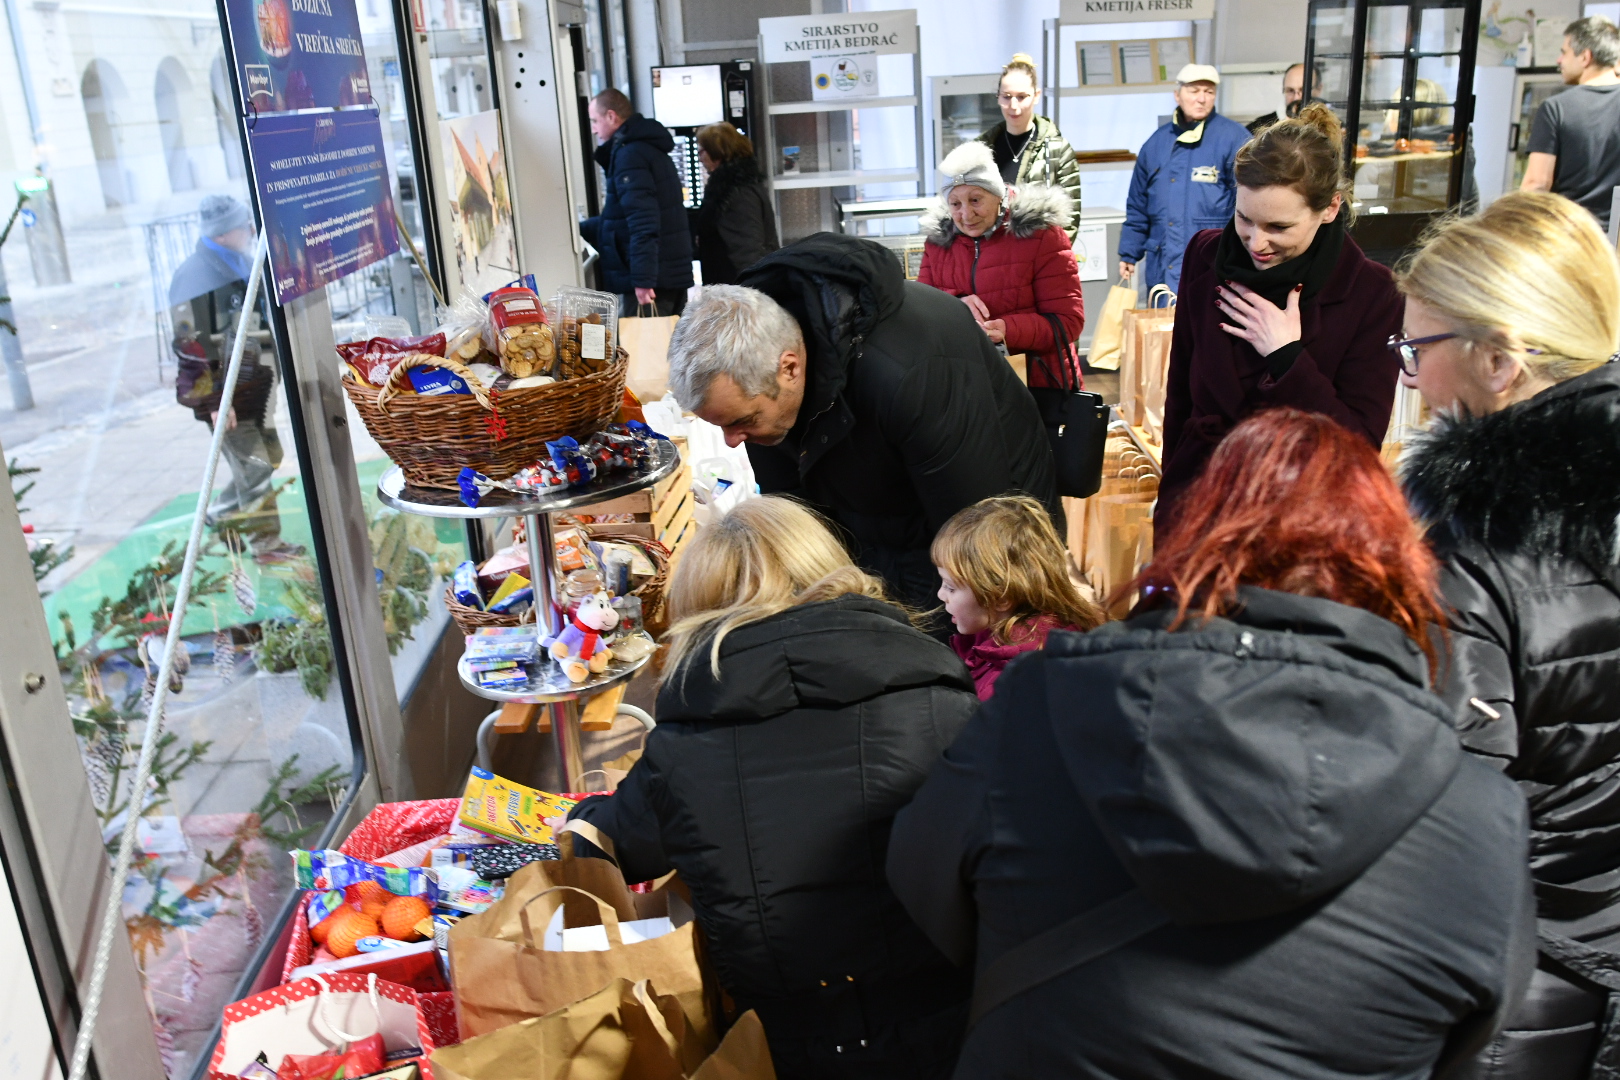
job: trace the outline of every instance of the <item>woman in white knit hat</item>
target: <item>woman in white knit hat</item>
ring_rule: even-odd
[[[1025,354],[1030,386],[1080,386],[1081,380],[1075,345],[1086,320],[1081,285],[1066,228],[1072,211],[1071,199],[1061,187],[1042,184],[1008,187],[989,147],[980,141],[957,146],[941,163],[940,201],[922,218],[926,242],[918,280],[961,298],[989,337],[1012,354]]]

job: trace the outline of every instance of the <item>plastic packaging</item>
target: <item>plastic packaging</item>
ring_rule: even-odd
[[[557,357],[552,331],[539,298],[532,289],[521,286],[501,288],[490,294],[489,307],[496,349],[502,368],[515,378],[526,378],[551,371]]]
[[[434,899],[433,884],[421,868],[387,867],[345,855],[337,850],[293,850],[296,886],[305,889],[335,890],[370,880],[396,896],[422,896],[431,903]],[[532,641],[533,632],[528,631]]]
[[[616,294],[573,288],[563,288],[553,300],[557,319],[557,377],[563,379],[578,378],[604,370],[616,354],[618,342],[617,323],[620,300]]]
[[[490,314],[488,306],[475,295],[464,290],[451,308],[444,310],[440,322],[439,330],[445,338],[445,356],[467,363],[477,358],[488,345],[486,337],[489,333]]]
[[[484,602],[479,583],[478,571],[474,563],[469,560],[461,563],[455,569],[452,582],[453,594],[457,602],[463,605],[480,611],[484,610]]]
[[[636,596],[620,595],[613,599],[612,606],[619,616],[619,629],[621,639],[642,630],[643,626],[642,598]]]

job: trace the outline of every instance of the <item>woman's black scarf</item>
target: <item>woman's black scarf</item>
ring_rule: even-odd
[[[1286,308],[1288,293],[1302,284],[1301,303],[1308,301],[1325,288],[1337,265],[1346,236],[1345,215],[1343,210],[1333,221],[1322,225],[1305,253],[1280,265],[1261,270],[1256,268],[1236,230],[1234,221],[1228,223],[1217,246],[1214,269],[1219,281],[1232,281],[1251,289],[1280,308]]]

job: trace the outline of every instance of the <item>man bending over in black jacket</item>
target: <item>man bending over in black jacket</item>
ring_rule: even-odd
[[[919,610],[935,607],[939,579],[927,553],[933,536],[949,516],[986,497],[1017,490],[1036,496],[1057,514],[1054,472],[1044,429],[1033,399],[963,305],[938,290],[906,281],[895,255],[872,241],[823,232],[767,256],[741,275],[741,285],[709,287],[678,323],[670,345],[670,386],[681,406],[723,429],[729,446],[745,442],[762,493],[793,493],[810,501],[845,529],[858,565],[882,577],[895,597]]]

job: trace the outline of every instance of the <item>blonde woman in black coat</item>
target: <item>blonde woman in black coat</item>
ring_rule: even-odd
[[[571,812],[611,838],[627,879],[646,880],[677,869],[688,886],[717,979],[740,1008],[759,1012],[781,1080],[945,1080],[956,1061],[971,975],[952,966],[908,918],[884,878],[891,823],[978,705],[971,679],[955,654],[911,625],[904,611],[884,601],[882,583],[857,568],[822,519],[791,499],[766,497],[746,501],[701,531],[672,577],[670,648],[646,751],[613,796],[588,799]]]
[[[1620,1061],[1620,728],[1620,363],[1620,264],[1589,212],[1551,193],[1515,193],[1503,197],[1478,216],[1454,221],[1424,245],[1399,283],[1407,298],[1400,351],[1405,384],[1419,389],[1438,418],[1403,463],[1407,491],[1444,565],[1442,586],[1450,607],[1451,668],[1441,686],[1466,745],[1521,784],[1531,815],[1531,860],[1540,917],[1541,962],[1525,1004],[1468,1076],[1496,1080],[1565,1080],[1600,1075],[1593,1061]]]

